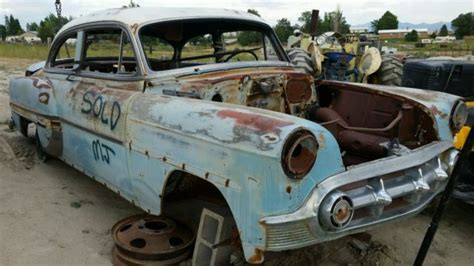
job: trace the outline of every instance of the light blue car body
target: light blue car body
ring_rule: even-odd
[[[250,262],[263,262],[262,252],[267,250],[267,232],[261,218],[290,214],[302,207],[321,182],[346,170],[341,159],[341,151],[335,138],[329,131],[320,125],[303,118],[276,112],[231,104],[206,101],[162,94],[163,89],[180,90],[181,83],[173,81],[176,76],[195,75],[229,70],[244,69],[251,75],[253,70],[280,69],[292,70],[292,66],[285,62],[271,63],[228,63],[201,67],[198,74],[193,68],[150,73],[140,79],[130,80],[96,80],[92,77],[49,71],[47,66],[31,76],[15,78],[10,82],[10,94],[13,120],[17,128],[21,128],[21,119],[25,118],[37,125],[39,138],[45,149],[62,160],[118,193],[144,210],[157,215],[161,214],[164,189],[168,178],[176,171],[186,172],[209,182],[219,190],[229,206],[238,227],[246,259]],[[437,109],[433,114],[440,142],[452,142],[452,134],[449,125],[449,115],[458,98],[434,93],[402,88],[367,85],[357,85],[373,91],[383,91],[388,95],[406,97],[430,110]],[[316,138],[319,145],[316,161],[308,174],[302,179],[288,178],[282,167],[282,149],[290,135],[301,129],[311,132]],[[132,22],[121,22],[117,17],[130,16],[126,10],[97,19],[125,24],[136,46],[139,41]],[[63,29],[80,26],[87,18],[81,18]],[[145,62],[143,52],[136,49],[138,61]],[[270,141],[264,137],[268,134],[277,138]],[[143,63],[144,72],[148,71]]]

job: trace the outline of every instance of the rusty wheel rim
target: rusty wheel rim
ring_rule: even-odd
[[[167,260],[178,256],[188,251],[195,239],[194,234],[184,226],[168,218],[157,216],[145,215],[137,215],[125,218],[114,225],[112,229],[112,237],[118,250],[125,255],[138,260]]]

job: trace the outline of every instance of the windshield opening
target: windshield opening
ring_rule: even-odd
[[[190,20],[155,23],[143,27],[140,32],[140,40],[150,68],[154,71],[158,71],[210,64],[214,64],[230,62],[280,61],[285,61],[284,57],[278,52],[279,50],[271,29],[260,24],[246,21],[240,21],[216,19],[196,20]]]

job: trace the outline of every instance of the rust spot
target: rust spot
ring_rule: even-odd
[[[309,100],[312,94],[311,86],[310,81],[306,80],[298,80],[292,79],[287,82],[286,90],[287,100],[291,103],[300,103],[300,102]]]
[[[274,132],[279,130],[277,129],[293,124],[292,122],[285,121],[256,114],[249,113],[231,110],[222,110],[217,113],[218,117],[224,119],[229,118],[235,120],[237,125],[250,127],[260,132]]]
[[[228,179],[226,179],[225,184],[226,187],[228,187],[230,182],[230,180]]]
[[[136,34],[138,27],[139,26],[138,23],[133,23],[135,24],[131,24],[130,26],[133,33],[134,34]]]
[[[39,102],[43,103],[44,104],[48,104],[49,100],[49,93],[45,92],[41,92],[39,95]]]
[[[324,148],[326,145],[326,141],[325,137],[323,133],[320,133],[319,136],[318,140],[319,148]]]
[[[292,188],[291,184],[290,186],[289,184],[286,188],[286,192],[289,194],[291,194]]]
[[[335,215],[336,215],[336,217],[339,221],[344,220],[347,216],[349,212],[349,209],[348,208],[344,208],[342,209],[338,209]]]
[[[255,254],[250,257],[248,262],[254,264],[262,263],[264,258],[264,251],[263,251],[260,249],[256,248],[255,250]]]
[[[447,114],[440,111],[439,110],[435,105],[431,105],[430,109],[429,107],[430,110],[433,114],[434,115],[436,116],[437,115],[443,118],[444,120],[447,116]]]
[[[33,86],[39,89],[51,89],[53,88],[53,84],[52,81],[46,78],[45,79],[35,78],[37,77],[33,77],[31,78],[33,82]]]

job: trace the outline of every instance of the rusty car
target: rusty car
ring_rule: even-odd
[[[457,151],[453,147],[453,136],[466,122],[466,106],[460,97],[443,93],[398,87],[333,81],[317,81],[293,65],[272,28],[260,17],[245,12],[223,9],[185,8],[121,8],[102,11],[76,18],[64,26],[53,40],[47,61],[29,67],[25,76],[12,79],[9,84],[12,121],[19,131],[36,139],[40,158],[56,157],[106,186],[148,213],[162,216],[176,200],[220,202],[229,209],[235,222],[238,245],[248,263],[262,263],[266,253],[295,249],[369,230],[374,226],[409,217],[418,213],[443,190],[456,161]],[[185,219],[192,205],[184,205],[180,216],[175,219]],[[242,34],[253,39],[249,44],[241,45]]]

